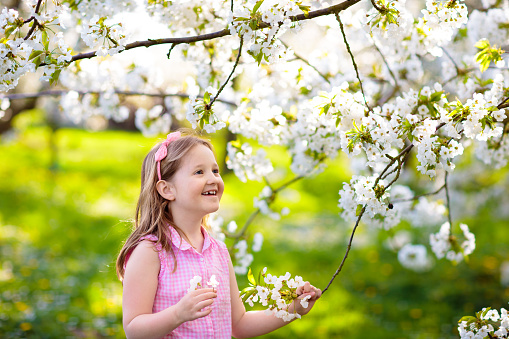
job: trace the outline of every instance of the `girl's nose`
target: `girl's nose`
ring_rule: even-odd
[[[207,182],[208,184],[212,184],[217,183],[220,179],[219,175],[216,174],[212,172],[211,171],[207,177]]]

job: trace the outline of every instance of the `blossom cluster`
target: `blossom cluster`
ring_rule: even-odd
[[[269,307],[264,311],[268,315],[273,315],[286,321],[290,321],[296,318],[302,318],[296,311],[289,312],[290,305],[298,300],[303,308],[307,308],[310,296],[299,299],[297,292],[298,288],[304,286],[304,280],[299,276],[292,278],[289,272],[279,277],[268,274],[266,266],[259,274],[257,280],[250,269],[248,273],[248,279],[251,285],[240,292],[243,301],[253,307],[255,303],[259,303],[265,307]]]
[[[190,280],[189,285],[190,285],[187,291],[188,293],[192,291],[196,290],[202,287],[210,286],[212,288],[216,289],[219,285],[219,283],[215,275],[211,275],[210,279],[209,280],[206,284],[202,286],[202,277],[200,276],[195,276]]]
[[[462,224],[459,225],[463,233],[465,240],[460,243],[458,238],[452,234],[450,222],[445,222],[440,228],[439,232],[430,235],[430,244],[435,255],[439,259],[446,257],[446,259],[456,263],[460,262],[470,254],[472,253],[475,248],[475,235],[469,231],[468,225]]]
[[[476,313],[476,316],[464,316],[459,321],[458,330],[461,339],[482,339],[487,337],[492,338],[508,338],[509,332],[509,313],[505,308],[501,308],[499,313],[497,309],[493,309],[489,308],[484,308],[480,311]]]
[[[368,177],[362,176],[353,176],[350,183],[344,183],[342,188],[339,192],[340,197],[338,206],[342,210],[341,215],[344,219],[353,222],[358,218],[361,209],[365,206],[365,210],[370,219],[376,216],[382,219],[389,218],[395,214],[388,207],[387,199],[389,195],[385,187],[387,183],[382,180],[378,180],[373,176]],[[394,226],[391,223],[387,225]]]
[[[98,15],[94,15],[87,23],[88,24],[82,26],[81,37],[87,46],[91,48],[97,48],[96,56],[114,55],[124,50],[127,42],[126,36],[123,32],[122,24],[117,23],[113,20],[109,20],[105,17],[99,17]]]
[[[398,259],[402,266],[406,267],[405,268],[420,272],[421,271],[425,271],[430,269],[432,264],[431,259],[428,257],[426,247],[421,244],[413,245],[415,244],[406,244],[399,250],[398,255]]]
[[[225,114],[217,114],[212,108],[212,101],[211,97],[217,95],[217,90],[209,86],[206,90],[202,99],[192,96],[189,99],[186,116],[187,120],[191,123],[194,130],[198,125],[208,133],[213,133],[225,127],[226,127],[225,118]]]
[[[49,29],[42,29],[31,32],[26,26],[29,22],[22,19],[16,10],[4,8],[0,14],[0,33],[4,36],[3,41],[0,45],[0,91],[7,91],[16,87],[20,77],[30,72],[34,72],[40,66],[44,68],[44,74],[41,80],[56,80],[62,68],[66,66],[71,59],[71,50],[64,40],[61,32],[50,36]],[[66,5],[57,5],[41,14],[35,12],[31,13],[32,26],[43,27],[61,26],[60,17],[69,10]]]
[[[266,153],[264,149],[260,149],[253,155],[253,150],[249,143],[245,143],[240,146],[239,143],[233,142],[229,142],[227,145],[227,159],[226,164],[229,169],[233,170],[235,174],[242,182],[246,182],[248,180],[260,180],[273,171],[273,167],[271,161],[266,158]]]
[[[294,29],[299,27],[298,23],[294,23],[289,17],[304,13],[303,10],[307,12],[309,7],[303,6],[300,1],[287,0],[283,1],[271,0],[251,1],[234,6],[234,10],[228,19],[231,34],[242,36],[249,50],[249,54],[260,64],[262,60],[269,62],[273,62],[286,59],[287,52],[285,48],[278,39],[283,34],[290,29]],[[263,30],[256,30],[262,23],[268,25],[267,29]]]

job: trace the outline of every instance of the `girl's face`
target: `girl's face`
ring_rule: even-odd
[[[171,202],[171,208],[173,213],[192,213],[200,218],[208,214],[218,210],[221,197],[224,190],[224,184],[219,172],[219,168],[213,153],[209,148],[203,145],[199,144],[189,150],[182,160],[180,167],[169,182],[172,188],[173,198]]]

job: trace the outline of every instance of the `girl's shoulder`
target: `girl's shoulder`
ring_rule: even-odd
[[[127,263],[131,258],[132,255],[136,253],[144,253],[143,255],[154,257],[154,253],[158,259],[159,263],[163,262],[164,258],[162,255],[162,247],[158,240],[157,236],[153,235],[147,235],[140,238],[134,248],[127,254],[125,262],[123,267],[126,267]]]
[[[161,242],[160,244],[158,241],[158,237],[152,234],[150,234],[140,238],[138,244],[141,244],[142,242],[149,243],[149,242],[152,244],[153,248],[157,250],[158,252],[162,250]]]

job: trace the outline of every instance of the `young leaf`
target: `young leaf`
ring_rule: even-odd
[[[255,14],[264,1],[265,0],[259,0],[259,2],[258,0],[253,8],[252,13],[253,16]]]
[[[484,49],[490,46],[490,44],[488,40],[486,39],[482,39],[480,40],[474,45],[475,47],[480,49]]]
[[[469,324],[472,322],[478,321],[477,320],[477,318],[472,316],[464,316],[457,322],[462,323],[460,322],[466,321],[468,325]]]
[[[48,50],[49,46],[49,39],[46,31],[44,29],[42,32],[42,42],[45,49],[46,50]]]
[[[210,94],[209,92],[205,92],[204,97],[204,102],[205,104],[209,104],[210,102]]]
[[[256,282],[252,272],[251,267],[248,272],[247,277],[249,281],[252,285],[256,286]]]
[[[43,53],[44,52],[39,50],[35,50],[33,51],[32,51],[29,57],[29,60],[31,60],[35,58]]]

